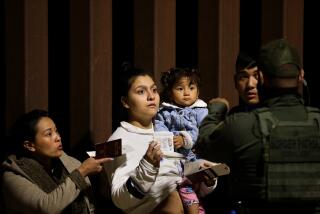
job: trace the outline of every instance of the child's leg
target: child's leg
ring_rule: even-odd
[[[199,205],[199,200],[196,194],[190,186],[183,186],[179,188],[179,193],[185,209],[186,213],[191,214],[204,214],[205,212],[202,206]]]
[[[190,214],[199,214],[199,208],[198,204],[193,204],[189,206],[186,206],[185,209],[185,213]]]

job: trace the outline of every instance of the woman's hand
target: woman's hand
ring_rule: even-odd
[[[160,162],[162,158],[163,154],[160,148],[160,144],[155,142],[151,142],[153,143],[150,143],[145,155],[144,154],[144,159],[146,160],[155,167],[159,167],[160,166]]]
[[[184,137],[180,135],[176,136],[173,137],[174,148],[177,149],[178,149],[184,146]]]
[[[80,173],[83,177],[87,177],[86,176],[95,174],[101,172],[103,167],[102,164],[108,161],[110,161],[114,159],[112,158],[106,158],[96,159],[91,157],[91,158],[86,159],[80,166],[78,169]]]

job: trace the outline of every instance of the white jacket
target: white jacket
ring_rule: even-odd
[[[169,159],[164,158],[160,163],[160,167],[158,169],[146,161],[143,157],[147,150],[148,146],[153,140],[154,129],[142,129],[125,122],[121,122],[121,126],[113,133],[109,140],[122,139],[122,152],[124,155],[110,162],[105,163],[105,167],[107,171],[109,181],[111,181],[111,196],[115,205],[127,213],[143,213],[150,212],[164,199],[168,196],[170,192],[176,190],[177,184],[181,182],[182,178],[177,166],[179,164],[179,160]],[[127,188],[126,183],[129,178],[135,183],[137,187],[144,196],[141,200],[130,193]]]

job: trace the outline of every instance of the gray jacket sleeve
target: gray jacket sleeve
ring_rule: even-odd
[[[11,207],[17,206],[15,208],[26,213],[61,213],[69,204],[73,202],[80,192],[80,190],[73,181],[69,177],[53,191],[49,193],[43,191],[35,184],[30,181],[26,178],[20,175],[16,174],[12,172],[5,172],[3,178],[3,185],[4,197],[7,204]]]
[[[51,214],[60,213],[70,204],[76,199],[82,190],[87,188],[89,185],[88,181],[85,180],[76,169],[66,178],[66,180],[50,193],[46,193],[30,180],[26,174],[22,170],[21,173],[10,171],[5,171],[3,175],[2,185],[2,189],[6,206],[9,212],[38,213],[49,213]],[[65,167],[70,169],[70,167],[74,169],[75,165],[79,166],[80,162],[74,161],[71,157],[67,156],[66,159],[71,163]]]

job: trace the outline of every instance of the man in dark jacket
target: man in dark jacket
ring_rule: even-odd
[[[235,89],[237,90],[239,97],[239,104],[230,109],[229,108],[229,103],[227,99],[220,97],[214,98],[209,101],[208,106],[209,114],[205,121],[203,121],[202,128],[200,131],[206,133],[215,129],[215,126],[225,119],[226,116],[234,113],[251,111],[259,106],[259,98],[258,89],[260,85],[260,77],[261,75],[258,69],[256,60],[250,55],[246,51],[242,51],[238,54],[235,67],[234,82]]]
[[[207,128],[212,125],[205,121],[210,119],[210,113],[201,126],[196,151],[201,157],[214,162],[224,162],[230,166],[231,171],[228,189],[230,200],[241,202],[244,213],[305,213],[315,213],[316,206],[320,193],[320,177],[316,175],[320,174],[320,143],[319,124],[320,113],[319,109],[310,109],[305,107],[303,100],[297,90],[303,84],[304,74],[297,51],[284,39],[272,41],[261,48],[258,65],[263,74],[263,90],[259,91],[260,97],[263,101],[264,108],[248,112],[236,113],[228,116],[223,122],[214,125],[215,129]],[[265,112],[273,118],[268,121],[260,119],[259,112]],[[263,130],[269,131],[275,136],[269,143],[270,137],[264,137]],[[270,131],[273,127],[277,133]],[[280,166],[273,166],[280,162]],[[263,129],[263,125],[268,128]],[[274,184],[284,184],[278,186]],[[280,123],[280,129],[277,128]]]
[[[259,98],[258,89],[261,83],[260,82],[261,73],[258,69],[256,60],[250,55],[245,51],[241,51],[238,55],[236,61],[234,79],[234,86],[238,93],[239,97],[239,104],[230,109],[229,108],[229,103],[227,99],[220,97],[214,98],[209,101],[208,105],[208,109],[209,113],[206,119],[202,122],[201,127],[199,131],[200,135],[208,133],[213,133],[219,123],[225,119],[227,115],[230,115],[234,113],[245,112],[251,111],[259,106]],[[207,211],[217,213],[223,213],[229,209],[233,206],[226,198],[226,188],[225,188],[228,184],[229,178],[225,176],[219,179],[219,184],[213,193],[206,197],[203,201]]]

